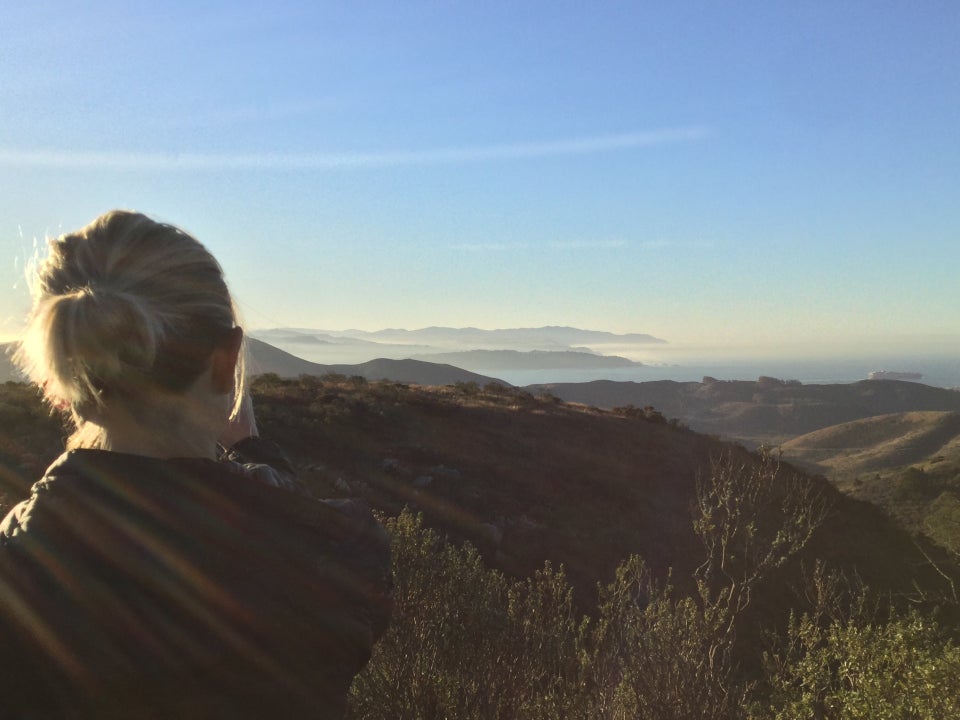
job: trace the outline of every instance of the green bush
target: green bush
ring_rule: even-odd
[[[770,458],[759,466],[742,465],[722,459],[698,491],[695,525],[708,559],[692,577],[655,579],[641,557],[630,557],[618,568],[614,582],[601,588],[594,618],[580,614],[564,571],[547,565],[527,580],[513,581],[486,567],[475,548],[450,544],[408,510],[386,523],[393,542],[397,595],[393,624],[352,686],[351,720],[593,719],[720,720],[743,717],[758,720],[902,718],[938,720],[960,716],[960,651],[930,618],[915,612],[880,620],[865,590],[817,566],[810,614],[792,616],[778,637],[770,628],[771,644],[758,675],[748,675],[738,664],[738,640],[754,590],[808,542],[827,509],[815,487],[801,477],[785,473]]]
[[[387,524],[393,543],[396,598],[392,627],[375,648],[373,658],[353,685],[353,717],[383,720],[502,717],[501,706],[507,699],[497,686],[497,659],[504,644],[507,584],[501,573],[485,568],[476,550],[469,546],[457,548],[422,526],[422,518],[407,511]]]
[[[678,593],[670,584],[660,585],[652,580],[642,559],[634,556],[618,568],[616,581],[601,592],[600,617],[592,637],[594,650],[592,658],[597,716],[625,720],[636,718],[656,718],[664,720],[720,719],[734,716],[742,694],[734,682],[731,656],[733,635],[727,629],[727,620],[722,606]]]
[[[860,623],[853,619],[832,622],[824,628],[808,616],[791,621],[786,648],[782,655],[769,657],[769,681],[772,692],[768,716],[781,720],[805,720],[812,717],[835,718],[839,720],[938,720],[960,717],[960,650],[949,641],[934,622],[912,612],[883,624]]]
[[[949,491],[944,491],[929,507],[923,522],[924,529],[934,541],[953,553],[960,556],[960,501],[955,494]]]
[[[922,468],[914,467],[909,467],[902,472],[895,485],[894,492],[897,499],[909,501],[925,501],[930,499],[931,495],[935,490],[935,484]]]
[[[468,397],[474,397],[479,395],[481,391],[479,384],[474,381],[459,381],[454,384],[455,390],[461,395]]]

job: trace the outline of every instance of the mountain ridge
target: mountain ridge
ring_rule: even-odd
[[[503,381],[446,364],[426,362],[417,360],[397,360],[381,358],[358,364],[320,364],[305,360],[257,339],[248,336],[248,374],[252,376],[270,374],[283,378],[293,378],[303,375],[322,376],[332,374],[362,377],[369,381],[387,380],[397,382],[407,382],[422,385],[446,385],[464,382],[483,384],[496,382],[506,385]]]
[[[429,362],[439,362],[475,370],[552,369],[593,369],[635,367],[643,367],[642,363],[635,362],[624,357],[569,350],[533,350],[529,351],[476,349],[468,351],[411,355],[411,359]]]
[[[652,407],[667,417],[676,418],[699,432],[714,434],[755,446],[762,444],[777,446],[790,439],[822,428],[877,415],[909,411],[960,411],[960,392],[900,380],[866,380],[843,384],[804,384],[761,376],[757,381],[721,381],[705,378],[704,382],[679,382],[667,380],[642,382],[599,380],[586,383],[551,383],[526,386],[531,392],[548,392],[566,401],[606,408],[621,406]]]
[[[261,335],[267,337],[287,332],[322,337],[334,337],[399,344],[438,344],[442,347],[455,346],[458,350],[479,349],[550,349],[593,344],[662,345],[668,341],[643,333],[618,333],[556,325],[536,327],[488,329],[465,327],[430,326],[416,329],[388,328],[372,331],[352,329],[337,331],[302,328],[273,328],[250,331],[254,336]]]

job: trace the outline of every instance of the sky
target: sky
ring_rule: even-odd
[[[960,3],[948,2],[474,2],[62,2],[36,1],[0,7],[0,336],[16,333],[30,304],[23,270],[48,238],[78,228],[111,207],[133,208],[189,230],[221,260],[248,327],[363,328],[444,326],[494,328],[563,325],[656,335],[677,348],[744,354],[840,354],[904,348],[960,355]]]

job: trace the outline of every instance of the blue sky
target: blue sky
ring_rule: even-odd
[[[45,237],[73,229],[112,207],[133,207],[186,228],[211,248],[224,265],[249,327],[371,328],[437,325],[499,327],[559,324],[658,335],[676,346],[736,353],[839,353],[908,347],[958,353],[960,296],[960,5],[953,2],[550,3],[230,3],[40,2],[0,10],[0,184],[0,334],[14,333],[28,304],[22,266]]]

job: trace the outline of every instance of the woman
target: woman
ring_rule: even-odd
[[[49,256],[39,269],[27,331],[15,359],[52,406],[65,412],[75,428],[64,453],[0,526],[0,717],[138,718],[341,717],[350,681],[365,663],[389,616],[390,562],[386,534],[367,511],[350,502],[322,502],[307,497],[279,449],[259,438],[244,379],[241,330],[219,264],[199,242],[179,229],[131,212],[114,211],[51,243]]]

